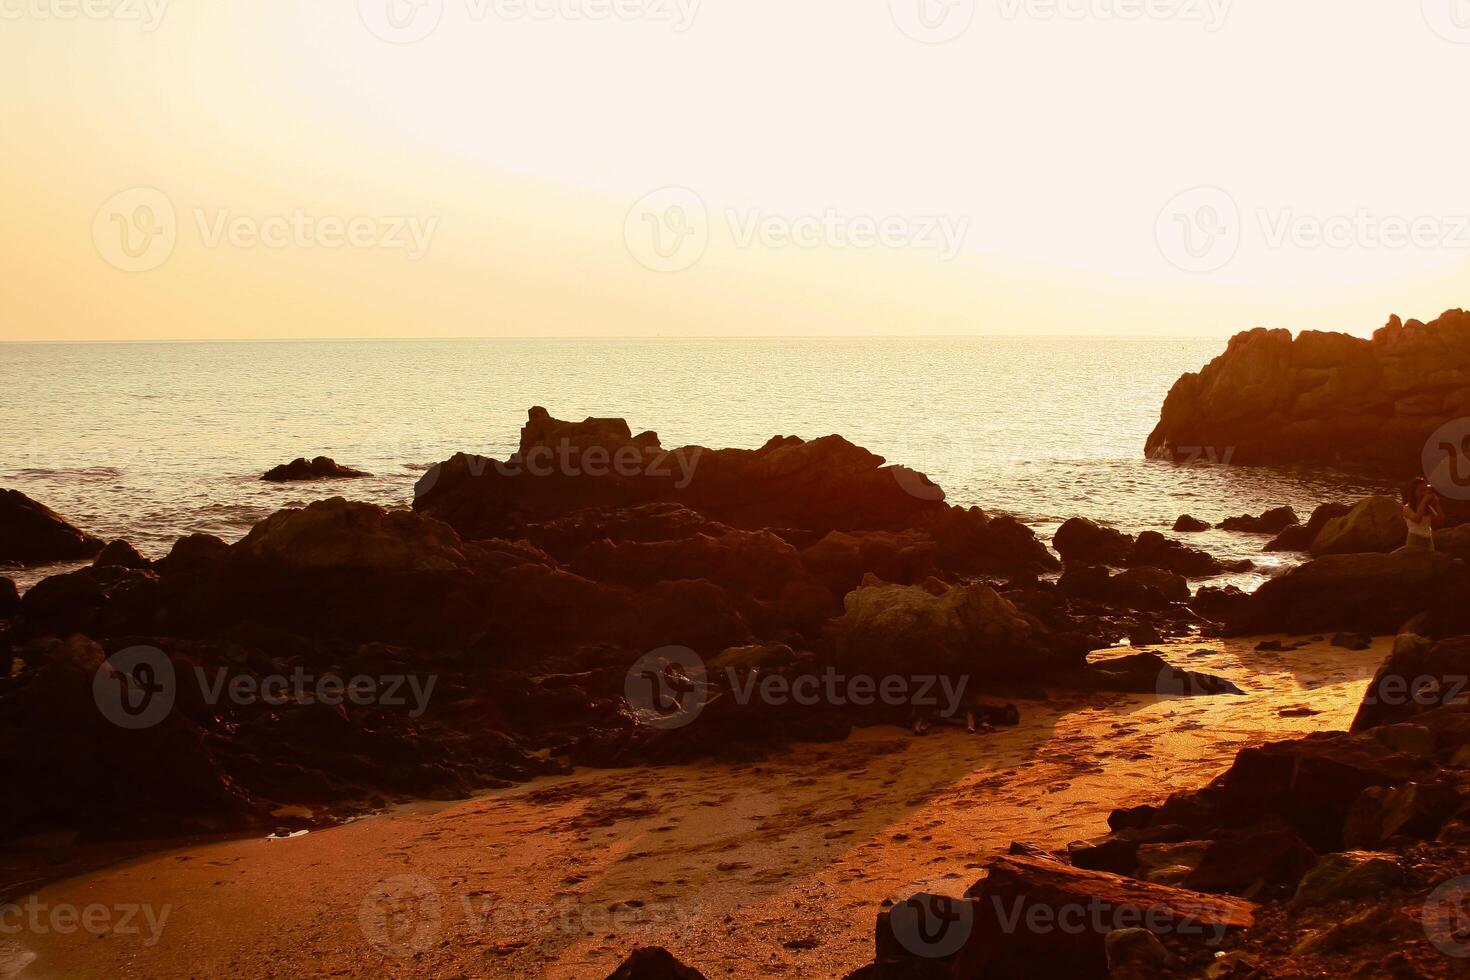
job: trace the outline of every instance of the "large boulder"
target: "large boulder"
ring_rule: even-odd
[[[1407,530],[1400,502],[1391,497],[1376,495],[1363,499],[1343,516],[1327,521],[1310,547],[1313,556],[1393,551],[1405,545]]]
[[[1440,635],[1449,635],[1470,625],[1470,565],[1440,553],[1402,551],[1390,554],[1343,554],[1317,558],[1264,583],[1232,616],[1227,628],[1234,635],[1279,633],[1302,634],[1343,630],[1376,635],[1392,634],[1412,618],[1427,613],[1427,625]]]
[[[959,674],[985,677],[1033,675],[1046,666],[1043,628],[985,584],[958,585],[937,596],[920,587],[877,584],[858,588],[844,598],[845,614],[831,624],[838,664],[847,671],[875,676],[930,674]]]
[[[1119,929],[1145,928],[1174,942],[1198,950],[1217,949],[1232,935],[1254,925],[1254,906],[1247,901],[1202,893],[1074,867],[1043,858],[1016,855],[997,858],[989,866],[987,876],[968,891],[974,919],[968,940],[956,958],[953,977],[1014,977],[1029,976],[1104,977],[1108,976],[1107,937]]]
[[[1233,337],[1225,352],[1200,371],[1182,376],[1171,389],[1145,448],[1150,455],[1178,460],[1197,459],[1213,451],[1217,460],[1244,464],[1335,463],[1372,467],[1397,476],[1421,471],[1421,453],[1429,436],[1444,423],[1470,415],[1470,313],[1453,309],[1429,324],[1392,319],[1368,341],[1339,333],[1306,331],[1294,338],[1287,330],[1256,329]]]
[[[1470,706],[1470,637],[1455,637],[1435,643],[1414,634],[1402,634],[1396,638],[1393,651],[1378,669],[1363,698],[1351,728],[1355,732],[1413,721],[1420,715],[1445,706]]]
[[[0,563],[37,564],[91,558],[103,549],[104,542],[77,529],[53,511],[17,490],[0,489]]]
[[[1076,517],[1068,520],[1061,525],[1053,537],[1053,546],[1064,561],[1103,565],[1121,565],[1125,563],[1134,544],[1133,537],[1085,518]]]
[[[1350,513],[1351,505],[1339,503],[1328,503],[1316,507],[1306,524],[1297,524],[1284,528],[1263,549],[1268,552],[1281,551],[1308,551],[1327,522]]]

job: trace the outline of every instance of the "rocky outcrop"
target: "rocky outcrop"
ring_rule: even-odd
[[[1289,527],[1298,523],[1297,515],[1289,505],[1268,510],[1257,516],[1247,514],[1226,519],[1218,525],[1221,530],[1246,533],[1277,534]]]
[[[1208,530],[1212,527],[1208,522],[1195,518],[1191,515],[1185,514],[1176,519],[1172,529],[1175,533],[1194,533]]]
[[[1066,563],[1077,562],[1092,565],[1147,567],[1164,570],[1187,577],[1209,577],[1231,571],[1248,570],[1250,562],[1223,563],[1206,553],[1170,539],[1155,531],[1144,531],[1135,537],[1084,518],[1072,518],[1062,524],[1053,537],[1053,545]]]
[[[915,471],[897,466],[835,434],[808,441],[793,436],[775,437],[756,450],[685,447],[665,450],[654,432],[633,436],[624,419],[594,419],[564,423],[533,407],[516,453],[504,461],[460,454],[428,470],[416,489],[415,510],[451,525],[464,539],[538,537],[538,528],[567,521],[582,510],[606,514],[658,505],[678,505],[703,519],[743,530],[771,530],[803,549],[834,532],[913,532],[933,542],[938,565],[952,574],[1009,574],[1053,568],[1056,562],[1028,528],[1011,518],[945,504],[943,491]]]
[[[1354,732],[1410,722],[1418,716],[1442,707],[1470,706],[1470,637],[1455,637],[1436,643],[1414,634],[1402,634],[1396,638],[1392,653],[1378,669],[1360,705],[1352,726]]]
[[[1269,552],[1280,551],[1308,551],[1324,527],[1332,520],[1348,514],[1352,508],[1349,504],[1330,503],[1317,506],[1306,523],[1293,525],[1284,529],[1265,546],[1264,550]]]
[[[1145,443],[1148,455],[1179,460],[1194,459],[1211,450],[1220,461],[1242,464],[1327,463],[1369,467],[1398,477],[1422,472],[1425,441],[1446,422],[1470,415],[1470,313],[1453,309],[1429,324],[1394,317],[1368,341],[1339,333],[1305,331],[1293,339],[1288,330],[1256,329],[1233,337],[1224,353],[1198,373],[1185,374],[1173,386],[1162,408],[1160,421]]]
[[[0,489],[0,562],[28,565],[90,558],[103,549],[104,542],[75,528],[58,514],[16,490]]]
[[[1317,632],[1350,631],[1376,635],[1393,634],[1410,621],[1423,615],[1423,629],[1438,635],[1449,635],[1470,627],[1470,566],[1445,554],[1403,551],[1390,554],[1342,554],[1317,558],[1265,583],[1233,613],[1228,630],[1235,635],[1282,633],[1298,635]]]
[[[1327,521],[1311,544],[1310,551],[1315,556],[1372,552],[1390,552],[1403,546],[1406,542],[1407,528],[1399,501],[1387,496],[1378,495],[1363,499],[1344,515]]]
[[[263,482],[301,482],[332,479],[346,479],[367,477],[371,474],[339,464],[330,457],[320,456],[308,460],[305,456],[298,458],[289,463],[279,465],[269,470],[260,477]]]

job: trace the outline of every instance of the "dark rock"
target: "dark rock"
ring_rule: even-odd
[[[1396,638],[1392,652],[1377,671],[1366,692],[1351,727],[1354,733],[1409,721],[1423,724],[1418,717],[1442,707],[1463,707],[1470,704],[1470,637],[1457,637],[1435,643],[1413,634],[1402,634]]]
[[[1235,894],[1255,898],[1270,890],[1282,888],[1294,889],[1317,860],[1316,852],[1292,830],[1267,825],[1225,835],[1208,843],[1198,864],[1181,881],[1183,887],[1202,892]]]
[[[1394,787],[1422,775],[1429,768],[1425,760],[1391,751],[1369,736],[1338,733],[1315,733],[1304,738],[1244,749],[1221,779],[1213,803],[1226,823],[1238,826],[1251,825],[1273,815],[1285,818],[1308,844],[1319,852],[1338,850],[1343,846],[1343,829],[1348,813],[1363,791],[1373,786]]]
[[[20,608],[21,600],[19,592],[15,582],[7,577],[0,577],[0,619],[7,619],[17,614]]]
[[[1222,530],[1247,533],[1277,534],[1298,523],[1297,515],[1290,506],[1283,506],[1265,511],[1260,516],[1244,515],[1227,519],[1218,526]]]
[[[1074,517],[1063,523],[1053,537],[1053,546],[1065,562],[1078,562],[1101,565],[1121,565],[1125,563],[1134,543],[1132,536],[1081,517]]]
[[[1393,554],[1356,554],[1327,556],[1306,563],[1264,583],[1229,621],[1229,632],[1238,635],[1281,633],[1298,634],[1338,630],[1377,635],[1393,634],[1411,618],[1427,612],[1437,633],[1463,632],[1470,617],[1470,565],[1442,554],[1427,552],[1400,552]]]
[[[260,479],[269,482],[299,482],[332,479],[360,478],[372,475],[340,464],[328,457],[319,456],[309,460],[302,457],[268,470]]]
[[[1230,570],[1248,570],[1250,562],[1222,563],[1206,553],[1166,538],[1157,532],[1147,531],[1140,534],[1126,558],[1125,563],[1132,566],[1148,566],[1167,570],[1186,577],[1203,577],[1217,575]]]
[[[1172,941],[1201,950],[1217,948],[1230,934],[1254,925],[1253,906],[1243,900],[1218,897],[1077,868],[1038,858],[1007,856],[992,861],[987,877],[975,885],[966,896],[974,899],[975,924],[955,966],[954,976],[975,977],[1045,976],[1102,977],[1107,975],[1106,937],[1118,929],[1143,927],[1166,933]]]
[[[415,509],[451,524],[465,539],[528,536],[530,529],[587,509],[613,510],[676,503],[708,519],[742,529],[775,531],[802,550],[834,531],[920,531],[934,541],[937,565],[954,574],[1008,574],[1056,567],[1056,562],[1030,530],[1014,519],[944,504],[943,491],[917,472],[892,464],[836,435],[808,441],[793,437],[774,437],[758,450],[711,450],[696,446],[664,450],[653,432],[634,437],[622,419],[589,419],[579,423],[559,421],[537,407],[522,430],[519,451],[504,461],[460,454],[428,471],[416,490]]]
[[[90,558],[103,549],[102,541],[78,530],[53,511],[16,490],[0,489],[0,561],[28,565]]]
[[[1211,529],[1211,524],[1186,514],[1179,517],[1171,529],[1176,532],[1187,533],[1201,532]]]
[[[1235,586],[1218,587],[1206,586],[1199,589],[1189,604],[1192,609],[1202,617],[1217,622],[1226,622],[1239,613],[1242,608],[1249,602],[1251,596]]]
[[[644,947],[636,950],[612,973],[608,976],[607,980],[704,980],[704,974],[697,970],[682,963],[664,947]]]
[[[228,554],[229,546],[222,539],[210,534],[195,534],[178,538],[167,555],[155,563],[155,568],[161,575],[198,574],[210,568]]]
[[[1184,840],[1189,836],[1186,828],[1176,825],[1161,825],[1121,828],[1101,838],[1070,843],[1067,849],[1070,863],[1078,868],[1122,875],[1133,875],[1137,868],[1139,847],[1146,844],[1173,843]]]
[[[1327,503],[1316,508],[1306,524],[1300,524],[1285,528],[1263,548],[1267,552],[1283,551],[1309,551],[1314,540],[1329,521],[1347,514],[1352,509],[1350,505],[1337,503]]]
[[[1159,424],[1146,441],[1146,452],[1159,458],[1192,459],[1211,447],[1222,461],[1243,464],[1319,463],[1361,465],[1394,475],[1421,471],[1421,453],[1429,436],[1445,422],[1470,415],[1470,314],[1454,309],[1428,324],[1394,318],[1368,341],[1339,333],[1304,331],[1293,340],[1290,331],[1258,329],[1233,337],[1224,353],[1197,374],[1186,374],[1174,384],[1162,408]]]
[[[1344,843],[1348,848],[1369,849],[1381,847],[1395,836],[1413,837],[1425,840],[1433,840],[1444,823],[1464,802],[1449,784],[1411,781],[1395,787],[1376,786],[1365,789],[1348,813],[1344,829]]]
[[[1372,645],[1372,637],[1362,634],[1356,633],[1338,632],[1331,638],[1331,646],[1356,651],[1360,651],[1370,649]]]
[[[113,566],[138,569],[145,569],[151,567],[151,562],[140,554],[131,544],[124,540],[116,540],[105,546],[92,563],[96,566]]]
[[[103,637],[150,632],[154,623],[160,591],[158,577],[150,571],[114,566],[88,566],[69,573],[48,577],[30,588],[22,599],[21,606],[28,630],[62,636],[77,633]]]

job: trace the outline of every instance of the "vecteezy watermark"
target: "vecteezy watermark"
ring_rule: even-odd
[[[943,715],[956,716],[961,710],[968,678],[931,674],[877,676],[866,674],[846,674],[830,666],[817,673],[788,674],[748,670],[729,665],[722,673],[724,686],[741,708],[756,702],[769,706],[828,706],[937,708]],[[667,646],[641,656],[625,675],[624,695],[629,708],[642,723],[660,729],[680,728],[691,723],[700,715],[710,698],[713,683],[703,659],[694,651],[683,646]]]
[[[364,898],[359,909],[359,927],[364,938],[383,955],[403,960],[424,952],[440,940],[448,915],[457,909],[469,934],[506,938],[560,935],[569,937],[654,932],[664,936],[693,919],[702,910],[699,904],[624,902],[607,905],[568,900],[549,905],[507,901],[481,894],[443,895],[427,877],[406,874],[379,880]]]
[[[1229,926],[1222,922],[1207,924],[1181,917],[1176,911],[1164,906],[1141,906],[1130,903],[1114,903],[1100,897],[1094,897],[1085,902],[1057,903],[1033,900],[1026,896],[1018,896],[1008,901],[995,894],[989,898],[990,907],[1001,930],[1009,935],[1024,931],[1034,935],[1082,935],[1091,933],[1104,936],[1116,930],[1142,928],[1160,936],[1175,935],[1194,938],[1217,948],[1228,935]]]
[[[417,719],[427,711],[438,677],[400,674],[344,677],[336,674],[314,674],[299,666],[290,674],[257,675],[234,673],[220,666],[212,671],[197,665],[184,677],[197,685],[202,702],[213,707],[228,703],[242,708],[261,704],[277,707],[289,704],[310,705],[407,708],[408,717]],[[102,716],[122,728],[133,730],[152,728],[166,719],[179,699],[181,682],[172,660],[160,648],[149,646],[133,646],[110,656],[99,668],[93,678],[93,698]]]
[[[1428,896],[1422,908],[1421,924],[1430,943],[1447,956],[1465,959],[1470,958],[1470,876],[1461,876],[1442,883]]]
[[[81,20],[128,22],[137,22],[145,33],[152,33],[160,27],[167,12],[171,0],[0,0],[0,20],[15,21],[26,19],[41,21],[70,22]]]
[[[1423,471],[1426,479],[1442,496],[1457,500],[1470,500],[1470,417],[1462,417],[1446,422],[1427,439],[1422,452]]]
[[[905,900],[895,903],[888,913],[888,928],[893,937],[903,949],[916,956],[929,959],[946,959],[958,953],[968,940],[974,927],[976,901],[932,893],[924,887]]]
[[[437,941],[442,930],[443,916],[443,903],[438,891],[426,877],[415,875],[402,875],[380,880],[364,898],[359,908],[359,926],[364,938],[382,953],[397,958],[408,958],[425,951]]]
[[[153,947],[160,941],[173,905],[154,906],[149,904],[124,903],[113,905],[94,903],[82,906],[66,903],[44,903],[34,894],[21,901],[0,905],[0,935],[15,936],[23,933],[31,935],[71,935],[83,932],[96,936],[144,936],[143,945]]]
[[[976,0],[889,0],[890,16],[900,31],[912,39],[925,44],[939,44],[954,40],[966,32],[972,24],[976,13]]]
[[[1165,205],[1156,219],[1155,235],[1158,248],[1167,260],[1183,271],[1194,273],[1210,272],[1222,268],[1232,260],[1239,248],[1242,236],[1240,212],[1235,200],[1229,193],[1218,187],[1203,186],[1181,192]]]
[[[555,476],[599,478],[618,477],[626,479],[643,478],[669,480],[675,489],[684,489],[691,483],[704,450],[699,447],[682,447],[674,450],[648,449],[633,445],[625,445],[614,449],[604,446],[579,446],[563,438],[558,443],[533,446],[525,453],[518,452],[503,460],[478,455],[465,457],[465,467],[470,477],[479,478],[492,471],[506,477],[526,476],[544,478]],[[421,499],[437,485],[442,475],[442,464],[435,463],[429,467],[415,484],[415,499]]]
[[[1084,20],[1129,22],[1142,20],[1169,21],[1202,25],[1207,32],[1213,33],[1223,28],[1234,0],[997,0],[1003,19],[1013,21],[1019,19],[1080,21]]]
[[[627,673],[624,685],[624,696],[629,708],[641,723],[653,728],[669,730],[683,727],[693,722],[703,710],[708,699],[708,682],[705,662],[695,651],[681,646],[667,646],[650,652],[639,658]]]
[[[491,20],[509,23],[522,22],[575,21],[598,22],[645,22],[669,25],[675,33],[684,33],[692,27],[702,0],[460,0],[466,20],[476,24]],[[358,0],[359,15],[365,27],[377,38],[393,44],[412,44],[424,40],[436,32],[445,19],[446,0]]]
[[[363,215],[343,216],[316,213],[300,207],[278,214],[240,214],[229,208],[192,207],[190,213],[200,246],[209,249],[292,249],[339,250],[344,248],[404,252],[409,261],[418,261],[427,254],[439,224],[439,218],[402,215]],[[174,252],[181,232],[178,212],[168,195],[154,187],[141,187],[124,190],[104,203],[93,219],[93,240],[102,258],[124,272],[146,272],[163,265]]]
[[[1422,13],[1426,22],[1435,33],[1445,40],[1459,44],[1470,44],[1470,0],[1421,0]]]
[[[1410,676],[1402,674],[1388,674],[1370,686],[1361,703],[1365,706],[1403,707],[1411,705],[1427,709],[1441,706],[1462,707],[1470,704],[1470,695],[1466,694],[1470,686],[1470,676],[1450,674]]]
[[[1190,273],[1216,272],[1233,261],[1250,232],[1250,240],[1270,249],[1395,251],[1405,249],[1470,251],[1470,214],[1404,216],[1378,213],[1362,207],[1350,213],[1316,214],[1302,212],[1293,207],[1258,207],[1251,222],[1243,219],[1240,206],[1233,196],[1219,187],[1199,187],[1177,194],[1159,213],[1154,231],[1160,252],[1173,266]]]
[[[757,208],[726,209],[713,220],[701,196],[686,187],[666,187],[644,196],[629,210],[624,223],[624,240],[634,260],[656,272],[679,272],[695,266],[705,254],[714,230],[721,229],[734,247],[744,249],[759,247],[769,250],[906,250],[935,252],[942,263],[956,258],[968,235],[971,222],[968,216],[922,215],[847,215],[829,207],[820,214],[789,215],[769,213]]]

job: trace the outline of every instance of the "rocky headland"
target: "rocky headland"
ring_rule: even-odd
[[[1170,391],[1145,449],[1150,455],[1180,461],[1209,460],[1240,464],[1326,464],[1365,469],[1399,478],[1420,474],[1426,443],[1440,428],[1470,415],[1470,314],[1457,308],[1428,323],[1394,317],[1367,340],[1339,333],[1303,331],[1294,338],[1288,330],[1259,328],[1233,337],[1225,352],[1198,372],[1182,376]],[[1466,432],[1450,440],[1459,455]]]

